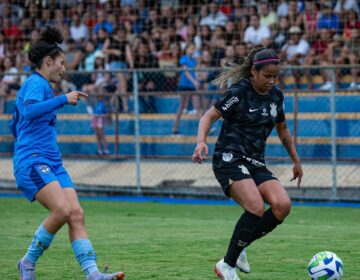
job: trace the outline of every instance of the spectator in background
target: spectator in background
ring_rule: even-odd
[[[340,35],[336,34],[332,37],[332,42],[327,45],[327,48],[325,52],[326,59],[323,63],[324,65],[343,64],[344,64],[347,59],[346,55],[344,51],[344,44],[343,39]],[[318,89],[323,90],[330,90],[333,85],[331,77],[331,72],[325,69],[321,72],[324,76],[325,83]],[[337,77],[340,77],[341,71],[340,69],[336,69],[335,72],[335,78],[337,81]]]
[[[167,38],[167,40],[163,40],[163,45],[161,51],[158,53],[159,67],[163,69],[172,68],[177,68],[181,54],[181,49],[180,44],[170,44],[170,42]],[[178,73],[177,72],[168,71],[168,70],[163,72],[166,80],[165,89],[165,90],[174,91],[176,90],[176,85]]]
[[[200,25],[205,25],[209,26],[210,29],[213,30],[217,27],[215,26],[221,26],[225,27],[226,23],[228,19],[226,15],[220,11],[219,10],[217,3],[214,1],[209,4],[209,12],[208,16],[207,16],[200,21]]]
[[[286,17],[288,14],[288,4],[286,0],[280,0],[282,1],[278,1],[280,2],[277,6],[276,13],[278,17]]]
[[[224,28],[221,26],[217,26],[214,32],[213,32],[210,44],[210,47],[212,54],[213,61],[212,62],[213,65],[220,66],[220,61],[223,57],[224,59],[225,53],[226,43],[224,33]]]
[[[273,49],[278,52],[279,52],[288,40],[289,22],[287,17],[280,17],[279,19],[279,23],[277,28],[275,28],[275,32],[273,36]]]
[[[100,50],[103,49],[104,45],[106,41],[109,36],[105,28],[100,28],[97,34],[94,34],[94,36],[96,39],[96,46],[95,48]]]
[[[349,60],[344,62],[348,62],[351,65],[358,65],[360,62],[360,29],[356,28],[355,28],[351,30],[351,36],[350,40],[347,41],[345,46],[345,50],[344,50],[348,59]],[[352,81],[350,85],[349,89],[360,89],[360,84],[356,82],[360,71],[359,72],[359,68],[351,68],[350,71],[352,77]],[[341,64],[340,61],[339,64]]]
[[[204,73],[206,77],[203,77],[206,83],[204,85],[205,90],[209,91],[214,91],[219,90],[219,88],[211,82],[218,76],[219,72],[217,71],[212,71],[208,70]],[[219,98],[220,94],[212,94],[210,93],[202,96],[202,107],[203,109],[207,109],[211,107]],[[212,61],[212,55],[210,51],[208,50],[204,50],[202,54],[201,61],[203,68],[215,67],[215,66]]]
[[[343,15],[347,12],[351,10],[354,10],[360,17],[360,11],[359,2],[355,0],[337,0],[334,8],[334,12],[340,16],[342,18],[347,18]]]
[[[153,92],[158,90],[165,82],[163,75],[159,72],[145,72],[143,71],[138,73],[139,83],[139,91],[144,92]],[[159,68],[158,60],[150,51],[149,46],[147,42],[142,42],[139,47],[135,55],[134,64],[134,68],[139,68],[143,69],[150,68]],[[155,98],[152,96],[140,96],[139,100],[140,102],[141,112],[148,113],[155,113],[156,109]]]
[[[19,90],[20,86],[19,82],[20,80],[18,75],[15,75],[19,72],[18,70],[15,66],[11,58],[12,57],[5,57],[3,65],[4,65],[4,72],[3,70],[4,75],[0,83],[0,114],[3,114],[5,107],[5,103],[8,95],[13,94],[14,94]]]
[[[175,19],[175,23],[176,33],[177,35],[181,36],[181,37],[184,42],[187,38],[188,28],[188,26],[184,24],[184,20],[180,17],[178,17]]]
[[[266,25],[270,30],[274,31],[276,24],[277,26],[278,19],[276,14],[274,11],[270,11],[269,7],[269,3],[267,1],[263,1],[260,5],[260,24],[261,26]]]
[[[194,58],[201,56],[202,43],[201,38],[198,34],[197,31],[197,27],[194,25],[189,25],[188,28],[187,37],[185,42],[186,44],[187,45],[191,43],[194,43],[196,48],[194,56]]]
[[[250,26],[245,30],[244,41],[245,42],[250,44],[254,46],[260,44],[264,38],[270,38],[271,36],[271,32],[269,28],[266,25],[260,26],[259,15],[252,15],[250,19]]]
[[[327,65],[326,48],[327,50],[328,44],[331,40],[331,35],[330,30],[326,29],[322,29],[320,32],[319,38],[317,39],[312,43],[311,48],[309,52],[305,58],[305,65],[309,66],[314,65]],[[318,70],[306,69],[305,71],[308,79],[308,89],[312,89],[313,84],[312,81],[312,77],[313,75],[318,73],[319,71]],[[320,72],[324,77],[325,81],[327,78],[324,73],[324,70],[320,70]]]
[[[77,70],[79,66],[82,59],[82,53],[80,49],[76,45],[74,39],[70,38],[71,39],[68,39],[66,43],[67,45],[67,52],[65,53],[66,59],[66,69],[71,70]]]
[[[360,18],[358,14],[355,10],[350,10],[346,12],[346,14],[344,23],[344,27],[343,36],[346,41],[352,37],[352,30],[355,29],[360,29]]]
[[[79,65],[79,70],[82,71],[89,72],[94,71],[95,67],[95,51],[96,53],[95,43],[93,40],[89,39],[90,40],[87,40],[85,44],[85,48],[82,60]],[[80,77],[74,81],[76,85],[79,89],[83,87],[83,85],[92,84],[91,74],[85,74],[81,73],[81,77]]]
[[[225,29],[224,40],[225,38],[226,45],[230,45],[235,44],[238,38],[237,33],[236,26],[234,21],[228,21],[226,24]]]
[[[71,37],[71,38],[77,42],[83,42],[83,41],[88,39],[89,37],[89,32],[88,28],[82,21],[81,17],[76,13],[74,13],[72,17],[72,21],[70,29]]]
[[[241,41],[235,46],[235,57],[242,58],[247,56],[248,51],[247,44],[245,42]],[[238,62],[240,62],[239,60]]]
[[[18,26],[14,23],[12,23],[10,18],[3,18],[2,32],[3,32],[7,39],[8,40],[15,41],[15,40],[20,38],[22,34],[21,31]]]
[[[195,75],[195,70],[188,70],[189,68],[194,69],[197,64],[196,60],[192,57],[194,53],[195,49],[195,44],[190,44],[186,47],[184,55],[181,56],[179,63],[183,70],[181,73],[178,85],[178,91],[185,92],[190,92],[195,91],[200,88],[200,83],[196,80]],[[190,99],[190,95],[184,94],[180,96],[180,103],[177,111],[176,116],[172,130],[172,135],[178,135],[179,133],[178,129],[181,116],[182,116],[183,112],[187,107]],[[200,109],[200,105],[199,96],[193,95],[191,99],[194,107],[199,118],[201,117],[202,113]]]
[[[302,21],[301,17],[299,17],[298,7],[298,3],[297,0],[290,0],[288,3],[288,13],[289,25],[292,26],[297,26],[301,27],[301,23]]]
[[[321,16],[319,17],[317,27],[319,29],[324,29],[322,28],[330,29],[333,33],[337,33],[341,30],[342,26],[341,22],[339,18],[333,11],[332,5],[331,2],[324,2],[322,5],[322,10],[323,12]]]
[[[302,33],[301,29],[297,26],[292,26],[289,31],[290,35],[290,40],[282,47],[280,55],[281,59],[285,64],[292,65],[301,65],[304,63],[305,57],[308,53],[310,49],[309,43],[306,40],[302,39]],[[303,71],[297,70],[292,70],[288,73],[292,72],[290,73],[295,77],[296,87],[298,86],[300,77]],[[281,78],[279,82],[282,82]]]
[[[204,25],[202,26],[200,26],[200,36],[202,49],[205,49],[210,48],[211,36],[211,31],[209,27],[210,26]]]
[[[107,19],[107,16],[103,10],[97,10],[97,23],[94,27],[93,31],[96,35],[97,34],[100,28],[104,28],[108,34],[111,34],[113,32],[113,28],[114,28],[111,24]]]
[[[122,26],[120,26],[115,28],[113,36],[108,37],[102,49],[103,53],[107,55],[107,60],[110,66],[110,70],[118,70],[132,68],[134,67],[133,57],[130,46],[126,39],[126,29]],[[127,113],[129,112],[127,93],[127,83],[128,75],[124,72],[117,72],[116,76],[118,80],[117,94],[121,95],[122,107],[123,111]]]
[[[305,8],[303,13],[302,14],[302,21],[304,28],[304,32],[307,37],[307,39],[311,40],[315,38],[317,30],[317,24],[319,19],[320,13],[319,9],[318,8],[318,4],[316,3],[312,0],[306,0],[305,3]]]
[[[1,66],[2,62],[6,55],[6,47],[7,47],[5,43],[5,36],[3,32],[1,30],[0,33],[0,64]]]
[[[153,9],[149,11],[149,16],[145,18],[144,22],[143,23],[143,27],[142,31],[146,31],[146,32],[150,33],[153,28],[159,26],[160,26],[160,24],[157,10],[155,9]]]
[[[89,101],[87,101],[87,109],[88,113],[92,115],[91,127],[93,128],[96,136],[97,144],[97,155],[108,155],[109,153],[108,144],[104,130],[105,126],[106,120],[111,120],[111,108],[112,106],[110,101],[111,97],[106,95],[109,93],[106,90],[107,83],[110,82],[111,74],[107,73],[94,73],[92,76],[93,83],[88,85],[84,86],[84,90],[89,96]],[[105,55],[101,51],[97,50],[95,53],[95,70],[105,70]],[[92,107],[89,107],[91,103]]]

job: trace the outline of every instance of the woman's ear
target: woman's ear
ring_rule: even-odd
[[[54,60],[49,56],[45,56],[44,59],[45,64],[48,66],[52,65],[54,62]]]
[[[254,76],[255,76],[257,70],[256,69],[254,65],[252,65],[251,70],[250,70],[252,78]]]

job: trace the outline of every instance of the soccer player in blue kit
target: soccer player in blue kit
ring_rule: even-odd
[[[37,229],[25,255],[18,263],[21,280],[34,280],[36,263],[45,250],[48,249],[58,230],[67,222],[69,237],[76,259],[84,271],[87,280],[101,280],[124,279],[124,272],[109,274],[99,272],[96,261],[96,254],[87,235],[84,223],[84,215],[71,179],[62,164],[61,155],[56,140],[57,135],[56,128],[56,111],[67,104],[76,105],[81,96],[86,97],[87,95],[81,92],[73,91],[65,95],[54,96],[50,83],[60,81],[65,71],[65,56],[58,44],[63,42],[62,34],[55,28],[47,27],[42,33],[40,39],[32,44],[28,57],[36,69],[26,80],[17,94],[16,107],[10,127],[15,138],[14,165],[14,171],[17,186],[31,202],[35,200],[49,210],[50,214]],[[47,279],[52,279],[50,275]]]
[[[241,64],[225,64],[226,71],[221,74],[214,83],[224,88],[228,82],[232,84],[217,103],[204,114],[200,121],[198,133],[197,145],[193,154],[193,161],[199,163],[203,162],[203,153],[208,154],[206,139],[211,123],[222,117],[224,119],[219,137],[214,150],[212,167],[216,178],[222,187],[225,194],[230,197],[242,207],[244,211],[235,226],[225,257],[218,262],[215,267],[215,273],[223,280],[240,280],[236,272],[236,267],[245,272],[250,271],[246,258],[242,258],[241,253],[253,242],[269,233],[282,223],[289,213],[291,208],[291,201],[286,191],[275,176],[267,169],[264,158],[265,154],[266,140],[275,126],[278,135],[294,164],[293,169],[293,180],[298,179],[298,188],[300,184],[303,173],[298,155],[285,119],[283,93],[275,86],[280,70],[280,59],[274,51],[257,45],[248,55]],[[265,211],[264,202],[271,206]]]

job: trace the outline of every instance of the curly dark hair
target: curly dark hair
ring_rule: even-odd
[[[56,27],[47,26],[41,33],[39,40],[32,43],[28,56],[29,60],[34,64],[35,68],[40,68],[42,64],[44,56],[49,56],[54,59],[61,53],[64,51],[57,45],[63,43],[63,37],[60,31]]]

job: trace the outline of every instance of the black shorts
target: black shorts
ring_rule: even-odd
[[[258,186],[266,181],[273,180],[278,180],[275,175],[266,168],[266,166],[255,166],[244,159],[240,158],[233,158],[231,161],[227,162],[221,159],[215,159],[214,157],[213,164],[213,170],[216,178],[220,184],[225,194],[225,195],[229,196],[229,188],[233,182],[238,181],[245,179],[253,179],[256,185]],[[219,162],[214,162],[215,161],[222,161],[220,165]]]

